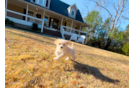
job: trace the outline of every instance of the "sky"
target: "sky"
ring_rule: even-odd
[[[76,4],[77,7],[80,11],[83,18],[87,15],[87,13],[82,11],[86,10],[85,9],[85,5],[84,7],[85,0],[60,0],[70,5]],[[122,31],[123,30],[124,30],[129,23],[129,20],[126,20],[122,19],[118,22],[117,26],[120,25]],[[100,14],[103,18],[103,20],[104,20],[109,17],[108,13],[104,10],[102,9]],[[95,4],[93,2],[89,2],[87,3],[89,7],[87,8],[89,8],[89,12],[90,12],[96,9],[94,8],[95,6]],[[129,19],[129,13],[127,12],[125,13],[123,13],[123,15],[128,17]],[[117,3],[118,0],[112,0],[116,3]],[[115,10],[111,11],[113,10],[110,11],[114,14],[116,13],[112,12]],[[109,8],[110,8],[110,7],[109,6]]]

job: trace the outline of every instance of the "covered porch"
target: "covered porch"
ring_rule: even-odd
[[[38,24],[38,28],[42,29],[41,30],[41,33],[45,33],[46,31],[51,30],[50,34],[53,30],[54,31],[56,32],[53,34],[58,33],[58,35],[60,31],[62,38],[67,39],[68,39],[72,36],[70,35],[77,34],[79,38],[81,35],[85,35],[87,39],[87,33],[82,31],[82,27],[87,27],[88,29],[90,28],[89,25],[85,24],[86,23],[81,22],[69,17],[62,15],[50,10],[44,8],[30,3],[28,3],[22,0],[5,0],[6,4],[5,11],[5,18],[7,18],[13,21],[17,24],[20,24],[25,25],[30,27],[34,23]]]

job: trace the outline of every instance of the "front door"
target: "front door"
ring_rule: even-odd
[[[55,19],[53,19],[53,28],[58,29],[59,20]]]

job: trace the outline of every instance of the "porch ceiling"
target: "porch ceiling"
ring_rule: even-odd
[[[26,9],[27,4],[25,3],[23,3],[18,0],[8,0],[8,4],[9,3],[22,7],[25,7]]]

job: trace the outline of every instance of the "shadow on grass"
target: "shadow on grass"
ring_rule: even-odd
[[[85,51],[87,50],[84,51],[78,50],[76,51],[82,55],[83,54],[84,54],[90,57],[98,59],[102,59],[102,62],[105,58],[105,61],[112,62],[114,61],[115,64],[115,62],[127,65],[129,65],[129,61],[124,59],[121,57],[119,57],[123,59],[119,59],[113,56],[113,57],[108,56],[104,56],[95,54]],[[90,46],[89,49],[91,49]],[[81,46],[76,46],[79,47]],[[103,52],[106,53],[108,52]],[[109,55],[110,55],[110,54],[109,53]]]
[[[86,74],[93,75],[96,79],[100,79],[102,81],[106,81],[106,82],[118,84],[120,81],[118,80],[113,79],[105,76],[100,72],[98,68],[90,66],[83,64],[80,63],[76,61],[73,62],[75,63],[74,66],[75,70],[80,72],[84,74]],[[66,71],[70,71],[72,70],[68,70]]]

